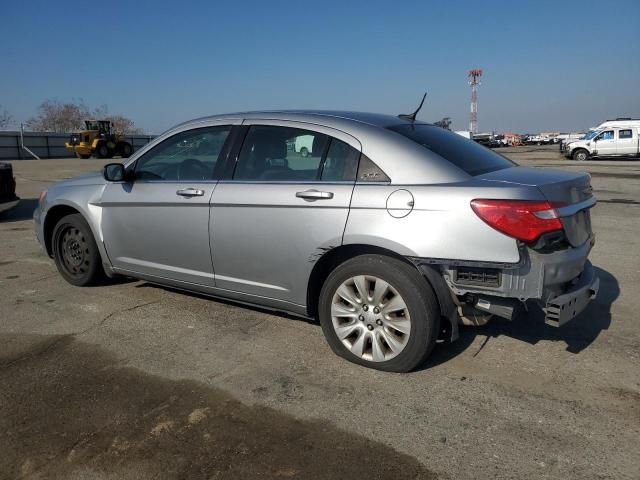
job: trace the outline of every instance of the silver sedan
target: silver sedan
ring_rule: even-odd
[[[559,326],[575,317],[598,291],[598,281],[587,258],[593,243],[589,210],[595,203],[588,174],[523,168],[484,147],[444,129],[405,117],[347,112],[283,111],[228,114],[199,119],[176,126],[121,163],[108,164],[103,171],[56,183],[42,195],[34,217],[39,240],[65,280],[80,287],[119,275],[317,319],[333,351],[352,362],[387,371],[408,371],[422,364],[438,339],[456,340],[460,324],[483,324],[494,315],[511,319],[525,301],[544,307],[546,323]]]

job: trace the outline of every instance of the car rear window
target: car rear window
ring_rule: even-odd
[[[470,175],[474,176],[498,170],[515,166],[516,164],[491,150],[475,142],[443,128],[426,124],[404,124],[389,127],[387,128],[412,140],[445,159]]]

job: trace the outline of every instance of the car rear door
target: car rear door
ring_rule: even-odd
[[[170,136],[138,158],[132,168],[133,181],[107,184],[101,200],[103,241],[110,260],[117,270],[150,279],[161,278],[177,285],[184,283],[195,285],[214,286],[214,277],[210,251],[209,226],[210,199],[217,182],[213,173],[219,159],[223,154],[232,127],[230,122],[220,125],[212,125],[184,130]]]
[[[280,300],[299,305],[306,305],[307,281],[316,260],[326,251],[341,244],[350,204],[361,147],[356,139],[340,131],[315,125],[283,121],[245,121],[246,135],[241,147],[232,157],[226,177],[220,181],[213,195],[211,220],[212,243],[211,247],[215,271],[216,287],[243,294]],[[296,151],[296,139],[306,135],[312,136],[310,152]]]
[[[633,155],[638,153],[638,136],[637,132],[630,128],[626,129],[619,129],[617,132],[618,136],[617,143],[617,154],[622,155]]]

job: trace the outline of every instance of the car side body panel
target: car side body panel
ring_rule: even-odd
[[[214,275],[209,245],[209,223],[210,199],[216,186],[216,181],[165,182],[137,181],[132,183],[111,183],[106,186],[99,205],[102,209],[101,226],[106,250],[114,269],[130,275],[145,274],[204,285],[214,285]],[[193,188],[203,192],[202,196],[184,197],[175,193],[184,188]]]
[[[517,241],[498,232],[482,221],[470,208],[470,201],[477,198],[543,199],[536,188],[509,185],[487,186],[473,180],[465,183],[441,185],[391,185],[357,184],[354,191],[349,218],[344,236],[344,244],[368,244],[388,249],[406,256],[436,259],[476,262],[517,263],[520,259]],[[413,206],[401,216],[390,211],[388,199],[401,190],[410,192],[413,198]]]
[[[314,264],[323,252],[341,245],[354,183],[339,184],[315,183],[273,183],[221,181],[214,192],[211,219],[211,247],[216,275],[216,286],[224,289],[285,300],[300,305],[306,305],[307,281]],[[296,193],[309,190],[320,190],[330,192],[333,198],[311,201],[296,197]]]

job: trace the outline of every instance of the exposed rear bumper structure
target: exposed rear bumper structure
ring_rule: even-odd
[[[545,314],[545,322],[550,325],[559,327],[578,315],[596,295],[599,287],[599,281],[592,265],[587,259],[589,253],[594,243],[595,238],[591,237],[579,247],[543,254],[527,249],[521,251],[521,261],[515,265],[495,264],[487,264],[476,267],[446,264],[440,265],[444,279],[454,296],[479,310],[511,320],[526,300],[532,300],[541,305]]]
[[[558,327],[563,325],[583,311],[589,302],[596,297],[599,287],[599,279],[596,275],[591,263],[587,262],[581,275],[576,279],[576,283],[566,292],[548,301],[544,308],[545,316],[545,323]]]

